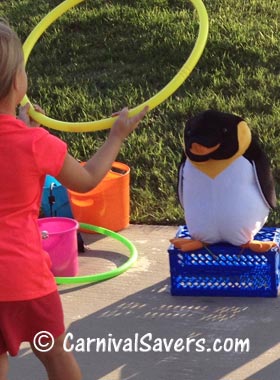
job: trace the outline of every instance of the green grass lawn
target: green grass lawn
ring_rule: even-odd
[[[235,113],[245,118],[253,129],[257,132],[272,163],[276,181],[280,181],[280,135],[279,131],[280,115],[280,82],[279,37],[280,13],[279,0],[205,0],[210,22],[210,34],[204,54],[192,74],[174,95],[150,113],[143,123],[141,128],[128,139],[121,150],[118,160],[127,163],[131,168],[131,221],[139,223],[178,224],[183,222],[183,214],[176,195],[177,167],[181,157],[183,128],[187,117],[209,108]],[[198,18],[191,3],[184,0],[164,0],[114,1],[86,0],[52,25],[35,46],[27,66],[29,77],[29,96],[32,101],[41,104],[49,116],[66,121],[83,121],[96,120],[107,117],[124,106],[134,107],[150,97],[167,84],[185,62],[194,45],[198,29]],[[43,16],[60,3],[60,0],[1,0],[0,5],[0,14],[8,19],[24,40]],[[58,133],[68,142],[70,151],[77,159],[85,160],[103,143],[108,131],[92,133]],[[269,224],[280,224],[279,209],[270,215]]]

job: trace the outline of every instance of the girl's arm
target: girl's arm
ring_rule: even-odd
[[[124,108],[119,114],[110,131],[108,138],[98,151],[86,162],[85,166],[81,166],[70,154],[67,154],[62,169],[56,179],[63,184],[65,187],[78,192],[85,192],[89,191],[93,188],[100,182],[110,169],[118,154],[122,144],[126,137],[135,129],[146,114],[149,107],[145,107],[142,111],[132,117],[128,118],[128,109]]]

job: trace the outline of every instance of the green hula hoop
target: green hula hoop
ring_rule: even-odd
[[[201,57],[207,41],[209,26],[208,14],[202,0],[191,0],[198,14],[199,20],[199,30],[195,45],[188,59],[178,72],[168,84],[152,97],[129,111],[129,116],[133,116],[142,110],[146,105],[151,110],[160,104],[175,92],[180,85],[185,81],[192,71]],[[86,122],[66,122],[53,119],[35,111],[34,107],[30,106],[30,113],[31,117],[40,124],[53,129],[68,132],[91,132],[111,128],[115,118],[112,117],[96,121]],[[27,38],[23,46],[24,55],[26,63],[33,48],[40,37],[50,25],[71,8],[85,0],[66,0],[55,8],[40,21]],[[25,105],[29,100],[26,94],[20,105]]]
[[[80,227],[85,230],[95,232],[111,237],[115,239],[121,243],[129,249],[130,255],[128,259],[125,263],[118,267],[110,271],[94,274],[82,276],[68,277],[55,277],[56,283],[59,284],[72,284],[91,283],[95,283],[103,281],[117,276],[121,274],[130,268],[134,264],[137,259],[138,255],[136,247],[128,239],[117,233],[102,227],[99,227],[83,223],[79,223]]]

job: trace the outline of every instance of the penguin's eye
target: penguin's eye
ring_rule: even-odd
[[[227,128],[223,128],[223,134],[227,134],[228,133],[228,129]]]

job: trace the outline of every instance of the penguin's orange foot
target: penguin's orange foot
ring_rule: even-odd
[[[201,242],[202,241],[189,239],[183,238],[173,238],[175,239],[170,239],[170,242],[177,248],[185,252],[196,250],[197,250],[204,247],[206,245]]]
[[[270,241],[262,241],[252,240],[241,246],[243,248],[248,248],[255,252],[261,253],[269,251],[272,248],[278,245],[277,244],[277,243]]]

